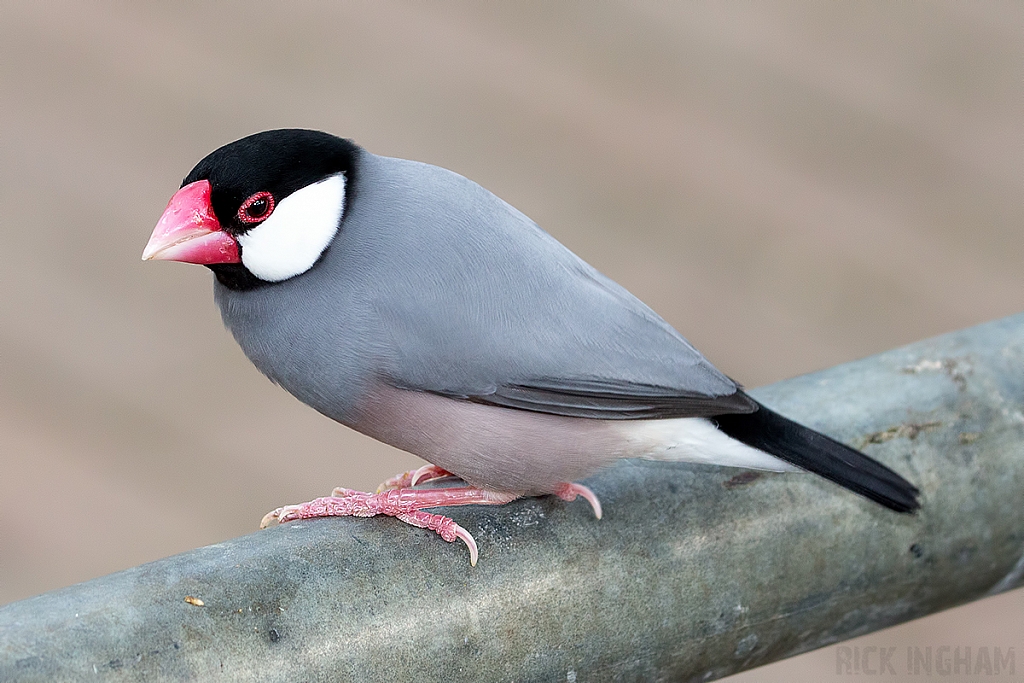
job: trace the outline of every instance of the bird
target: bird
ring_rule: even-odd
[[[372,154],[349,139],[316,130],[278,129],[256,133],[224,145],[199,161],[174,193],[146,245],[142,260],[166,260],[205,265],[214,273],[214,297],[224,323],[251,362],[272,381],[327,417],[376,439],[421,457],[429,464],[386,481],[374,494],[339,487],[329,496],[271,511],[260,526],[319,516],[384,514],[438,533],[445,541],[463,540],[475,565],[480,551],[471,534],[449,518],[426,509],[471,504],[500,505],[525,496],[556,495],[568,501],[583,497],[599,519],[603,511],[596,495],[579,481],[625,458],[697,463],[779,472],[808,471],[899,513],[914,513],[920,506],[918,489],[893,470],[854,449],[783,416],[755,400],[642,301],[578,257],[522,213],[470,179],[435,165]],[[464,486],[419,487],[419,483],[452,476]]]

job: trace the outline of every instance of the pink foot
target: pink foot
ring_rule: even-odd
[[[452,476],[456,476],[444,469],[431,464],[427,464],[415,470],[408,471],[387,480],[380,484],[377,489],[378,493],[389,489],[406,488],[432,480]]]
[[[500,505],[520,497],[516,494],[495,492],[469,487],[441,489],[391,489],[374,494],[339,488],[332,497],[319,498],[304,504],[281,507],[265,515],[259,527],[265,528],[275,519],[279,524],[295,520],[329,516],[350,516],[367,517],[381,514],[395,517],[411,525],[432,530],[450,543],[459,538],[466,544],[470,552],[471,565],[475,566],[478,556],[477,546],[471,534],[452,520],[444,516],[423,512],[424,508],[464,505]]]

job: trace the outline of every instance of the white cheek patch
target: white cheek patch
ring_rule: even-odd
[[[272,282],[282,281],[305,272],[314,264],[333,239],[338,229],[344,207],[345,193],[345,178],[341,173],[296,191],[278,203],[267,220],[237,238],[241,248],[242,264],[259,279]]]

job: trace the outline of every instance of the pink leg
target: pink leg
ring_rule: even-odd
[[[431,464],[387,481],[382,486],[408,484],[391,488],[373,494],[337,487],[330,497],[319,498],[304,504],[280,507],[264,516],[259,528],[265,528],[275,519],[279,524],[295,520],[329,516],[352,516],[367,517],[381,514],[395,517],[411,525],[435,531],[448,543],[460,538],[470,551],[471,565],[475,566],[478,556],[477,545],[471,534],[448,517],[425,512],[425,508],[466,505],[500,505],[518,498],[519,494],[490,491],[473,487],[464,487],[433,489],[414,489],[407,487],[420,482],[454,475]],[[600,501],[589,487],[573,483],[562,483],[553,493],[565,501],[572,501],[581,496],[590,504],[596,517],[600,520],[602,513]]]
[[[382,514],[392,516],[415,526],[435,531],[445,540],[451,542],[458,538],[465,542],[471,554],[471,564],[475,565],[477,557],[476,544],[470,533],[445,516],[421,512],[425,508],[465,505],[500,505],[520,497],[516,494],[495,492],[471,487],[441,489],[391,489],[380,493],[372,494],[346,489],[336,489],[336,495],[316,499],[307,503],[282,507],[267,514],[259,525],[264,528],[273,520],[283,523],[294,520],[328,516],[354,516],[367,517]]]

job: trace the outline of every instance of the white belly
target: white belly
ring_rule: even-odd
[[[360,404],[358,420],[351,426],[367,435],[414,454],[457,475],[473,485],[492,490],[521,494],[552,493],[560,483],[577,481],[624,457],[693,462],[778,471],[795,470],[791,465],[730,438],[702,418],[629,421],[565,417],[478,404],[421,392],[400,390],[380,385]]]

